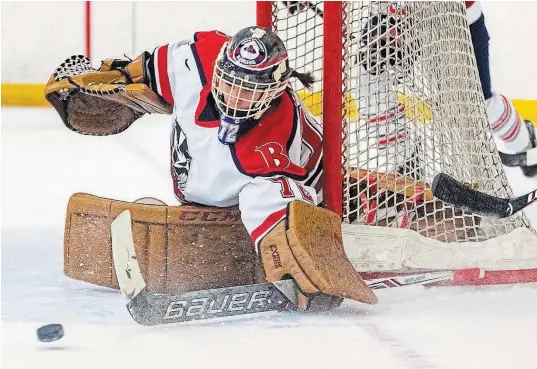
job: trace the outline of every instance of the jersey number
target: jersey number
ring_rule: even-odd
[[[271,181],[275,183],[280,183],[281,187],[281,191],[280,192],[283,198],[296,197],[290,185],[288,178],[284,177],[276,177],[274,178],[270,178],[270,182]],[[315,206],[313,198],[309,193],[303,186],[296,182],[296,184],[301,194],[303,199]]]
[[[237,124],[232,124],[221,119],[218,135],[221,142],[230,143],[235,143],[240,126]]]

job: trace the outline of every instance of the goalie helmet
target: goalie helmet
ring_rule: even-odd
[[[235,34],[230,41],[224,44],[214,66],[212,82],[212,91],[216,104],[222,115],[221,133],[232,125],[236,126],[235,131],[239,130],[241,124],[250,119],[258,120],[270,106],[272,101],[282,95],[288,84],[293,71],[289,66],[286,47],[280,38],[270,30],[258,27],[248,27]],[[227,134],[218,136],[223,143],[232,143],[234,139],[226,139]],[[222,127],[223,123],[228,127]]]

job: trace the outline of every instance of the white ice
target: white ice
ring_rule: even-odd
[[[110,137],[87,137],[68,131],[52,109],[2,109],[2,240],[1,261],[2,369],[55,368],[127,369],[182,368],[278,368],[369,368],[522,369],[537,368],[537,287],[528,285],[487,288],[395,289],[378,292],[380,303],[372,307],[347,302],[329,315],[301,315],[294,313],[274,313],[223,320],[191,323],[180,326],[142,327],[132,321],[125,308],[125,299],[116,291],[68,279],[62,272],[64,215],[68,197],[75,192],[87,192],[102,196],[131,201],[143,196],[153,196],[172,204],[173,198],[168,166],[168,152],[170,123],[166,117],[144,117],[122,134]],[[40,343],[36,337],[36,328],[47,323],[62,323],[66,337],[53,343]],[[537,180],[526,180],[517,169],[511,169],[508,174],[517,194],[537,187]],[[537,226],[537,206],[527,212]]]

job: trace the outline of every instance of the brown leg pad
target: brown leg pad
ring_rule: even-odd
[[[259,250],[265,271],[267,281],[271,282],[280,280],[286,277],[292,277],[297,283],[302,292],[309,294],[320,293],[319,288],[313,284],[304,272],[293,254],[289,246],[286,234],[286,221],[282,220],[261,240]]]
[[[70,198],[67,210],[64,239],[64,273],[72,278],[103,286],[118,288],[112,260],[110,224],[123,211],[129,209],[131,213],[134,243],[141,270],[149,289],[156,292],[176,294],[187,291],[263,282],[263,270],[255,252],[253,244],[241,221],[238,208],[221,208],[190,206],[165,206],[129,203],[78,193]]]
[[[287,276],[292,276],[303,293],[307,295],[312,294],[322,293],[372,304],[377,302],[376,296],[366,284],[347,258],[342,244],[341,223],[338,215],[327,210],[299,201],[293,201],[288,206],[286,224],[282,221],[260,241],[260,252],[268,281],[275,281]]]
[[[338,215],[330,211],[299,201],[294,201],[289,204],[288,213],[287,237],[293,254],[309,279],[324,293],[371,304],[377,303],[377,299],[372,290],[368,287],[347,257],[343,247],[342,240],[341,220]]]

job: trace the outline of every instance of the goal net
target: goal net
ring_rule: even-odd
[[[361,271],[397,271],[420,268],[445,269],[482,268],[486,270],[520,270],[537,268],[537,238],[526,217],[521,214],[502,219],[483,217],[450,206],[434,198],[429,187],[435,174],[444,172],[480,191],[502,197],[512,196],[488,123],[467,21],[464,2],[310,2],[281,1],[277,2],[257,2],[257,24],[274,29],[287,45],[291,66],[302,72],[312,72],[316,78],[313,88],[307,91],[297,80],[294,86],[305,105],[324,125],[324,202],[328,208],[342,215],[345,249],[356,268]]]

